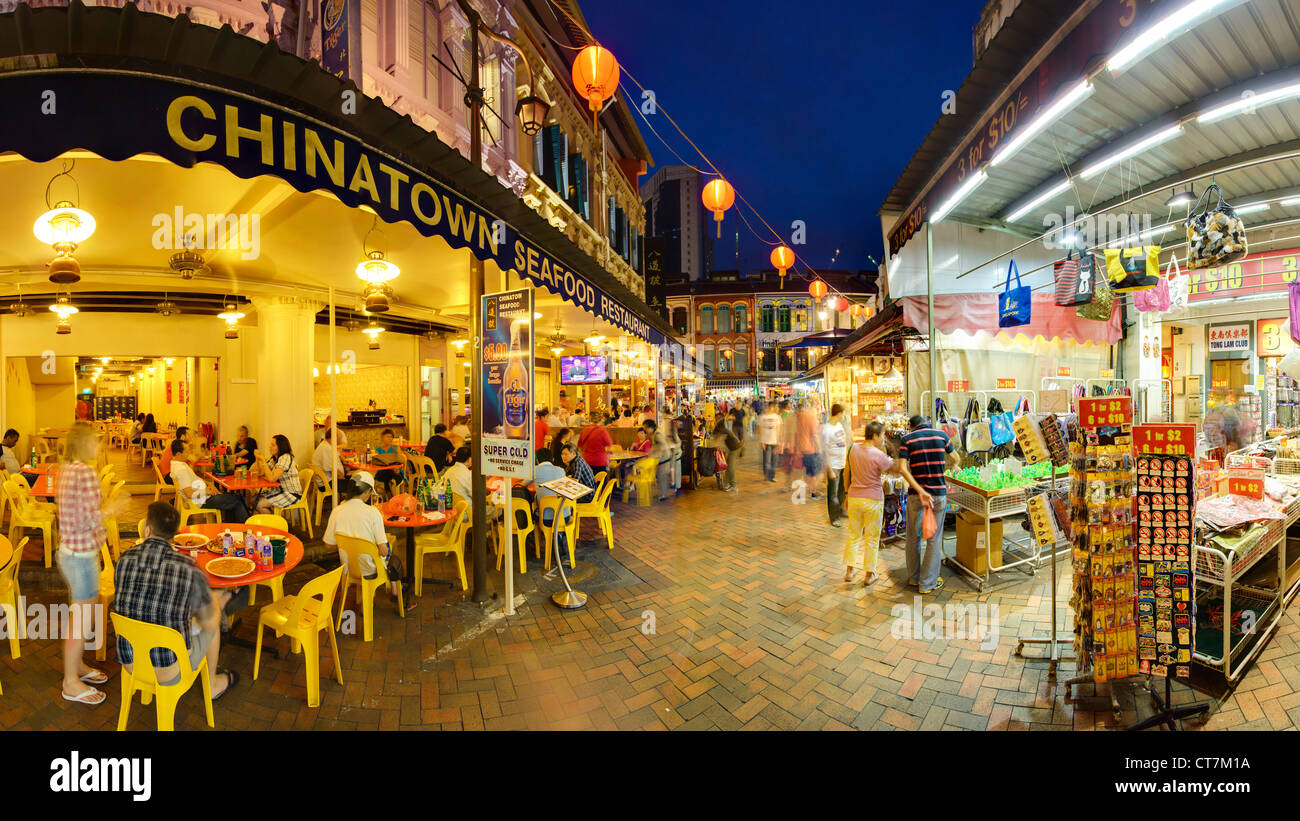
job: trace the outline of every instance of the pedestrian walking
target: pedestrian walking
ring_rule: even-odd
[[[884,510],[883,473],[897,471],[897,461],[885,453],[884,427],[880,422],[872,421],[865,426],[865,446],[851,448],[847,455],[845,472],[850,485],[847,493],[846,508],[848,523],[845,536],[844,562],[846,566],[844,582],[852,582],[855,568],[864,568],[863,587],[868,586],[875,582]]]
[[[925,417],[916,414],[909,421],[910,431],[903,436],[899,451],[901,472],[910,489],[907,507],[906,554],[909,584],[916,585],[923,595],[943,589],[944,581],[940,574],[943,551],[943,518],[946,512],[947,487],[944,472],[946,462],[955,456],[953,445],[945,433],[932,427]],[[932,509],[940,524],[933,536],[922,545],[922,523],[926,507]]]
[[[727,465],[724,472],[717,473],[719,488],[728,492],[736,492],[736,463],[741,444],[728,425],[725,417],[719,417],[713,431],[712,444],[715,449],[725,452]]]
[[[797,415],[795,427],[795,446],[801,460],[809,490],[809,498],[818,499],[818,489],[823,473],[819,423],[810,405],[804,404]]]
[[[827,491],[826,495],[828,518],[831,525],[837,527],[841,526],[840,520],[844,515],[841,502],[842,478],[849,443],[846,437],[842,421],[844,410],[841,404],[833,404],[830,416],[822,425],[821,431],[822,447],[825,454]]]
[[[777,465],[780,458],[781,446],[781,433],[782,421],[775,404],[769,404],[766,410],[758,419],[758,434],[762,450],[762,466],[765,480],[774,484]]]

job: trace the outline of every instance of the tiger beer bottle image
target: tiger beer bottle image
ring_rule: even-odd
[[[529,423],[528,400],[528,372],[522,361],[525,352],[520,351],[520,322],[512,323],[507,365],[502,378],[502,415],[506,437],[513,439],[528,439],[532,433]]]

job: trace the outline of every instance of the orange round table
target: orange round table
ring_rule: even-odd
[[[411,517],[395,518],[384,516],[384,527],[401,528],[406,528],[406,556],[405,581],[409,584],[413,583],[415,544],[416,530],[445,523],[452,518],[451,512],[441,513],[435,510],[418,513]]]
[[[220,556],[204,548],[198,549],[198,555],[195,560],[207,578],[211,588],[232,588],[257,583],[262,583],[286,574],[300,563],[304,556],[304,547],[300,539],[290,533],[267,527],[222,523],[205,523],[192,525],[182,529],[181,533],[197,533],[212,539],[229,530],[234,534],[242,534],[248,531],[260,532],[264,535],[275,535],[287,538],[286,555],[283,563],[274,565],[268,570],[260,566],[250,574],[232,579],[213,576],[207,572],[207,564]]]

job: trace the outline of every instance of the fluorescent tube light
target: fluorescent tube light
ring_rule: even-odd
[[[1266,202],[1257,202],[1234,207],[1234,211],[1239,215],[1259,212],[1270,209],[1270,203]]]
[[[1071,182],[1069,178],[1067,178],[1032,200],[1011,214],[1007,219],[1008,222],[1015,222],[1032,210],[1043,203],[1069,189]]]
[[[1081,81],[1072,88],[1060,99],[1054,103],[1031,122],[1020,130],[1010,141],[1005,143],[993,156],[989,165],[994,167],[1007,160],[1038,134],[1053,123],[1092,93],[1093,89],[1087,79]]]
[[[1117,74],[1164,43],[1168,39],[1177,35],[1198,24],[1214,12],[1219,10],[1236,0],[1193,0],[1184,4],[1148,27],[1128,44],[1117,52],[1108,60],[1107,67],[1110,72]]]
[[[988,176],[985,169],[981,169],[969,179],[946,201],[937,209],[931,219],[932,223],[937,223],[943,220],[963,199],[977,188]]]
[[[1091,178],[1120,163],[1147,150],[1170,140],[1179,135],[1182,129],[1181,124],[1176,124],[1113,154],[1087,168],[1080,176],[1085,179]]]
[[[1291,198],[1283,199],[1280,204],[1285,207],[1291,207],[1300,205],[1300,197],[1293,197]]]
[[[1300,84],[1294,84],[1264,92],[1243,96],[1238,99],[1198,115],[1198,122],[1203,124],[1216,122],[1242,113],[1260,106],[1272,104],[1300,96]]]

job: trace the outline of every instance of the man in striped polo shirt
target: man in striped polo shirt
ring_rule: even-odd
[[[944,471],[949,455],[955,456],[953,445],[945,433],[932,427],[924,416],[916,415],[909,419],[909,432],[903,435],[899,452],[901,472],[910,489],[907,504],[906,556],[909,584],[917,585],[922,594],[937,592],[944,584],[940,571],[943,555],[943,519],[945,514],[947,489]],[[922,521],[925,508],[933,508],[938,524],[937,530],[922,548]]]

